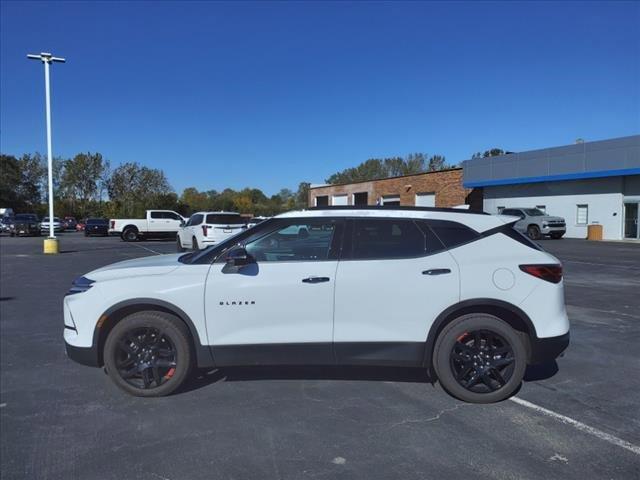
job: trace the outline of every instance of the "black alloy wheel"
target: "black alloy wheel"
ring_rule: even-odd
[[[139,327],[124,332],[116,343],[115,360],[118,375],[127,383],[136,389],[147,389],[159,387],[168,381],[175,372],[177,364],[177,355],[175,346],[169,337],[156,327]]]
[[[471,403],[491,403],[506,399],[516,391],[522,382],[527,363],[527,351],[525,345],[528,340],[526,333],[517,331],[502,319],[486,313],[470,313],[459,317],[446,324],[436,339],[432,358],[434,371],[440,383],[445,390],[457,398]]]
[[[115,325],[107,337],[104,347],[104,363],[106,371],[117,386],[131,395],[146,397],[156,397],[168,395],[180,387],[188,376],[194,363],[191,336],[188,328],[182,320],[166,312],[152,311],[140,311],[125,317]]]
[[[457,382],[467,390],[477,393],[488,393],[498,390],[507,384],[513,374],[515,358],[511,345],[500,335],[489,330],[476,330],[467,332],[459,336],[451,351],[450,364]]]

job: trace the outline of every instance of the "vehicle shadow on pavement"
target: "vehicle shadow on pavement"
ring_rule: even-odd
[[[554,360],[552,361],[535,365],[529,365],[526,370],[523,378],[524,382],[531,382],[548,379],[554,376],[559,370],[558,363]]]
[[[414,383],[428,383],[435,384],[437,378],[429,376],[428,370],[423,368],[395,367],[345,366],[245,366],[235,367],[216,368],[209,370],[200,370],[188,380],[176,393],[184,393],[202,388],[215,383],[270,380],[333,380],[356,381],[372,381]],[[525,373],[524,382],[533,382],[547,379],[553,377],[559,370],[556,360],[542,364],[528,366]]]
[[[359,381],[384,381],[414,383],[434,383],[425,369],[419,368],[385,367],[342,366],[253,366],[251,367],[231,367],[209,370],[203,370],[192,376],[179,391],[183,393],[194,390],[222,381],[228,382],[243,381],[278,380],[336,380]]]

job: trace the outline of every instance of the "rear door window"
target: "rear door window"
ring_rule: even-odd
[[[352,250],[352,259],[360,260],[414,258],[425,255],[427,237],[412,220],[392,219],[355,219],[353,223]]]

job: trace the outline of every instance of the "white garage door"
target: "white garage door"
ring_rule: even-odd
[[[420,193],[416,195],[415,202],[415,206],[424,207],[435,207],[435,193]]]
[[[332,205],[335,206],[344,206],[348,205],[348,197],[345,193],[345,195],[333,195],[332,200]]]

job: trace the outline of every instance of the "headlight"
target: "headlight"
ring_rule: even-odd
[[[71,289],[67,293],[66,295],[71,295],[85,292],[90,289],[95,281],[82,276],[77,278],[73,281]]]

